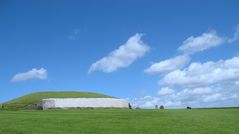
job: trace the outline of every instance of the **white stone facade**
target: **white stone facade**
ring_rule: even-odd
[[[58,108],[62,109],[79,108],[129,108],[129,102],[125,100],[121,99],[111,98],[50,98],[46,99],[43,99],[42,101],[42,105],[43,109],[54,109],[54,108],[58,109]]]

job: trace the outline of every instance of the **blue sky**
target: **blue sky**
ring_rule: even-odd
[[[171,107],[183,107],[187,105],[197,107],[222,106],[239,106],[239,77],[237,67],[239,68],[239,39],[239,2],[235,0],[228,1],[224,0],[218,1],[214,0],[206,1],[195,0],[191,1],[184,0],[180,1],[134,0],[129,1],[123,0],[107,0],[99,1],[95,0],[79,1],[56,0],[49,1],[45,0],[39,1],[14,1],[1,0],[0,6],[0,103],[28,93],[42,91],[88,91],[102,93],[122,98],[127,98],[136,106],[151,107],[159,103]]]

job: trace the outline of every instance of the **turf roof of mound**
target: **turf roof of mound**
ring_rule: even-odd
[[[90,92],[35,92],[37,93],[32,93],[9,101],[4,103],[3,102],[3,106],[7,109],[25,109],[26,106],[33,104],[38,104],[42,99],[49,98],[112,98],[111,96],[107,96],[107,95]]]

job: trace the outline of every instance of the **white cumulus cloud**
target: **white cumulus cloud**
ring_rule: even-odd
[[[169,95],[174,93],[175,91],[172,89],[168,87],[164,87],[160,89],[157,94],[161,96],[162,95]]]
[[[146,97],[141,97],[130,99],[128,99],[128,100],[132,106],[132,107],[137,108],[135,107],[146,108],[153,108],[154,106],[159,104],[161,100],[159,99],[161,98],[149,96],[144,96]]]
[[[219,45],[233,43],[239,39],[239,26],[238,24],[235,31],[232,36],[222,37],[217,34],[216,31],[211,31],[203,33],[199,36],[192,36],[186,39],[178,49],[183,55],[178,56],[153,64],[148,68],[144,70],[147,73],[163,73],[163,74],[159,83],[160,88],[157,92],[158,97],[150,96],[131,99],[132,104],[136,106],[148,108],[154,108],[155,105],[163,105],[167,108],[184,108],[188,106],[195,107],[234,107],[239,105],[239,57],[238,55],[232,58],[224,60],[201,62],[193,62],[186,67],[185,66],[190,60],[190,56],[195,53],[219,46]]]
[[[166,60],[161,61],[157,63],[152,64],[150,67],[144,70],[147,73],[152,73],[150,74],[156,73],[169,72],[175,70],[180,69],[186,65],[190,60],[190,58],[189,57],[184,55],[179,55],[181,56],[177,56]]]
[[[231,43],[238,40],[239,38],[239,24],[238,24],[235,29],[235,33],[234,33],[233,37],[228,39],[228,43]]]
[[[166,101],[164,102],[170,101],[172,107],[174,104],[174,102],[180,102],[181,107],[191,106],[196,107],[215,107],[234,106],[238,106],[239,102],[238,103],[239,98],[238,94],[239,96],[238,86],[227,84],[223,83],[223,84],[211,86],[184,89],[172,95],[167,97],[167,98],[168,99],[164,98]]]
[[[213,61],[204,62],[204,63],[199,62],[195,62],[191,63],[187,68],[175,70],[165,74],[159,82],[161,86],[165,86],[160,89],[157,93],[158,96],[154,97],[154,96],[138,98],[131,99],[132,104],[136,106],[148,108],[154,108],[155,105],[163,105],[167,108],[184,108],[188,106],[195,107],[234,107],[239,105],[239,81],[239,55],[231,58],[223,60]],[[168,87],[175,87],[173,89]]]
[[[17,82],[24,81],[32,79],[40,79],[42,80],[47,79],[47,70],[43,68],[38,69],[34,68],[31,70],[26,72],[18,73],[14,76],[13,76],[12,80],[13,82]]]
[[[145,53],[149,51],[150,47],[141,40],[142,34],[140,34],[138,33],[131,37],[130,37],[126,43],[122,45],[117,49],[113,51],[106,56],[92,64],[88,72],[90,73],[94,71],[101,71],[109,73],[117,70],[120,68],[128,67],[131,64],[137,59],[145,55]]]
[[[155,105],[163,105],[167,108],[185,108],[188,106],[195,108],[198,107],[203,107],[201,108],[208,107],[234,107],[239,105],[239,93],[238,86],[236,86],[232,84],[223,84],[219,86],[211,86],[192,88],[187,88],[164,96],[163,95],[158,97],[150,96],[139,98],[134,98],[128,101],[132,102],[131,103],[133,107],[154,108]]]
[[[165,98],[161,98],[163,103],[168,106],[171,107],[184,107],[188,106],[197,107],[216,107],[233,106],[237,106],[239,103],[236,101],[239,100],[238,94],[239,96],[239,91],[237,90],[235,86],[234,87],[225,85],[223,85],[216,87],[217,86],[207,87],[203,87],[187,89],[184,89],[180,91],[169,96],[165,96]]]
[[[226,42],[225,38],[221,37],[217,35],[216,31],[209,31],[211,32],[204,33],[201,35],[196,37],[192,36],[191,36],[185,40],[182,44],[178,49],[178,50],[183,52],[187,54],[192,54],[198,52],[214,47],[218,46]]]
[[[233,57],[233,58],[225,60],[220,60],[216,62],[210,61],[204,63],[196,62],[192,63],[186,68],[182,70],[176,70],[169,73],[164,76],[160,82],[160,84],[174,85],[190,87],[195,87],[213,84],[221,82],[234,81],[239,80],[239,57]]]

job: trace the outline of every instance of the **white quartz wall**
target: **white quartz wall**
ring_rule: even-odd
[[[70,108],[129,108],[129,102],[125,100],[121,99],[111,98],[50,98],[48,99],[43,99],[42,102],[43,109],[56,108],[61,108],[65,109]]]

